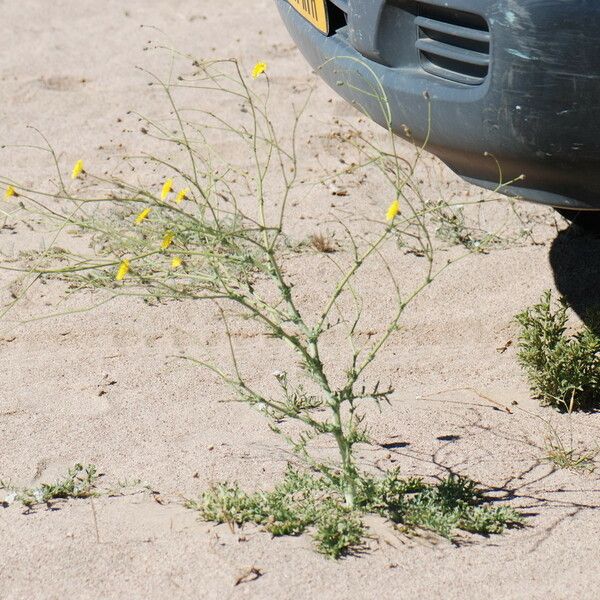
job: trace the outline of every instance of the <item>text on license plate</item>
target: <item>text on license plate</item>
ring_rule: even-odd
[[[326,0],[288,0],[291,5],[304,17],[318,29],[323,33],[328,34],[328,18],[326,6]]]

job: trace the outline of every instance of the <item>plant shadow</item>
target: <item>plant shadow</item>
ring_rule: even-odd
[[[394,462],[408,461],[414,465],[423,464],[423,470],[416,467],[418,474],[430,471],[432,465],[439,474],[432,476],[439,481],[448,476],[467,476],[476,481],[488,505],[500,508],[508,504],[516,508],[524,519],[523,523],[512,525],[510,529],[527,529],[532,532],[523,541],[532,551],[551,537],[560,524],[579,515],[597,510],[598,478],[591,470],[575,470],[558,466],[549,459],[547,437],[543,434],[552,415],[562,420],[561,414],[548,408],[537,411],[521,410],[517,407],[510,413],[499,413],[497,407],[478,404],[466,397],[457,396],[451,400],[422,400],[426,402],[444,403],[446,412],[461,418],[454,426],[458,429],[455,434],[435,436],[438,443],[432,448],[420,449],[418,443],[393,450]],[[479,457],[487,457],[491,448],[513,448],[514,454],[504,469],[482,476],[477,475]],[[452,540],[453,545],[462,546],[477,543],[478,538],[489,538],[493,544],[500,543],[496,536],[483,534],[461,535]],[[596,438],[597,422],[579,423],[589,444]],[[380,472],[385,473],[388,466],[375,463]]]

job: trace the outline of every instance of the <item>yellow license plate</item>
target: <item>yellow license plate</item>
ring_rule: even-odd
[[[291,5],[304,17],[320,31],[327,35],[329,30],[328,17],[326,6],[326,0],[288,0]]]

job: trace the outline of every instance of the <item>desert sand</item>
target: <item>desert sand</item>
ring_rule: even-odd
[[[372,414],[372,433],[378,444],[363,451],[364,462],[430,478],[453,471],[473,478],[527,515],[527,527],[487,538],[468,535],[457,545],[426,535],[406,537],[377,522],[366,552],[334,562],[315,553],[309,536],[274,538],[254,527],[235,530],[201,521],[181,504],[220,480],[238,481],[250,489],[267,488],[279,478],[291,457],[286,446],[248,406],[227,402],[232,394],[206,372],[171,358],[209,348],[214,356],[226,356],[226,344],[213,307],[186,302],[144,306],[136,298],[120,299],[84,313],[56,314],[96,304],[101,297],[88,291],[67,297],[63,281],[37,282],[25,291],[12,272],[0,271],[0,306],[23,297],[0,321],[0,479],[24,486],[55,480],[76,462],[95,464],[104,475],[99,485],[119,492],[85,500],[69,500],[28,512],[16,504],[0,509],[0,599],[47,598],[382,598],[593,599],[600,595],[600,481],[596,473],[563,471],[543,459],[550,425],[580,450],[598,448],[600,417],[596,414],[562,415],[533,401],[516,358],[516,313],[537,301],[546,288],[565,294],[581,316],[600,291],[600,242],[557,223],[550,208],[527,205],[522,208],[533,236],[465,259],[432,285],[406,313],[403,330],[382,358],[379,375],[397,388],[390,405]],[[266,61],[282,115],[291,94],[315,87],[303,133],[327,161],[334,162],[336,146],[325,135],[336,119],[347,119],[378,136],[378,127],[364,120],[316,78],[298,53],[269,0],[214,3],[203,0],[56,2],[4,0],[0,5],[1,38],[0,137],[2,174],[37,187],[44,187],[52,170],[48,155],[14,145],[40,144],[34,126],[54,144],[66,169],[82,156],[89,165],[112,167],[116,156],[137,153],[142,135],[132,110],[151,116],[165,114],[164,99],[137,65],[159,72],[166,70],[165,56],[147,49],[162,41],[198,57],[237,57],[248,70],[258,60]],[[374,190],[348,189],[348,196],[333,196],[325,186],[316,186],[291,209],[292,230],[299,239],[320,231],[334,208],[356,215],[385,210],[389,201]],[[24,250],[44,248],[52,234],[47,227],[22,215],[0,229],[0,261]],[[281,356],[271,342],[246,325],[234,334],[254,380],[266,382]],[[475,198],[481,192],[463,182],[432,157],[426,157],[425,193]],[[319,273],[315,257],[297,265],[307,298],[318,298],[330,281]],[[364,286],[374,330],[378,327],[378,272]],[[398,272],[410,273],[419,258],[407,255],[398,258]],[[506,203],[497,203],[489,218],[511,218]],[[254,567],[261,577],[236,582]]]

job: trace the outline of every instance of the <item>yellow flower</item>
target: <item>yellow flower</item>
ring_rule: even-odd
[[[254,67],[252,71],[252,76],[255,80],[256,79],[262,74],[266,72],[267,66],[268,65],[264,62],[258,62]]]
[[[183,262],[181,258],[177,256],[173,258],[171,262],[171,267],[172,269],[176,269],[181,266]]]
[[[140,212],[135,219],[135,224],[139,224],[143,222],[146,218],[147,219],[152,210],[152,208],[147,208]]]
[[[80,158],[75,164],[72,171],[71,176],[72,179],[77,179],[84,171],[84,165],[82,160]]]
[[[121,262],[115,278],[116,281],[121,281],[124,279],[128,272],[130,267],[130,263],[129,260],[125,259]]]
[[[189,188],[185,188],[181,190],[177,193],[175,200],[177,204],[181,203],[184,199],[187,199],[189,192]]]
[[[400,204],[398,200],[395,200],[389,207],[387,212],[386,215],[386,220],[389,221],[393,221],[400,211]]]
[[[172,231],[167,231],[165,234],[161,244],[161,249],[164,250],[168,249],[171,244],[172,244],[174,237],[174,235]]]
[[[169,178],[165,182],[162,188],[161,195],[161,200],[165,200],[173,188],[173,180]]]
[[[8,185],[5,191],[4,197],[7,201],[12,197],[18,196],[18,195],[15,189],[12,185]]]

